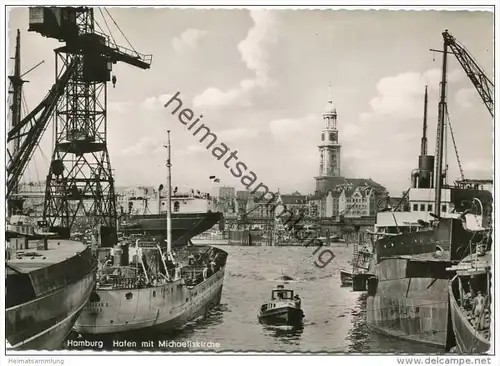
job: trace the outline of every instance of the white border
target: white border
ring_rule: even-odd
[[[278,6],[274,9],[352,9],[433,10],[478,10],[493,11],[493,6],[499,2],[494,0],[482,1],[478,5],[474,0],[464,1],[395,1],[387,0],[382,3],[378,1],[368,0],[335,1],[313,0],[309,4],[302,1],[289,0],[285,1],[208,1],[190,0],[186,1],[170,0],[168,6],[187,8],[194,6],[214,8],[221,7],[246,8],[250,5],[261,7]],[[2,340],[1,349],[1,365],[12,365],[39,364],[36,360],[48,360],[47,356],[51,355],[50,359],[63,361],[64,364],[85,365],[89,362],[107,364],[111,362],[119,362],[123,365],[139,364],[144,361],[151,365],[186,362],[186,359],[178,360],[185,355],[198,356],[189,358],[188,362],[204,363],[231,364],[236,360],[229,357],[211,357],[209,353],[178,353],[172,354],[130,351],[126,352],[64,351],[50,352],[46,351],[20,352],[9,352],[9,356],[4,356],[6,346]],[[353,357],[352,362],[361,365],[377,365],[400,364],[395,358],[402,356],[388,355],[376,356],[372,355],[332,354],[338,358],[334,360],[316,355],[310,355],[307,359],[293,358],[282,359],[284,354],[250,353],[224,353],[224,355],[267,355],[265,360],[275,363],[286,362],[290,365],[313,361],[322,363],[341,362],[351,362],[344,357]],[[488,359],[483,357],[484,362],[480,363],[475,362],[476,357],[458,356],[434,356],[427,355],[416,357],[406,357],[421,360],[412,362],[432,365],[445,364],[468,364],[473,365],[486,364],[499,364],[499,356],[493,356]],[[6,1],[5,6],[16,5],[20,6],[35,5],[74,5],[74,2],[52,0],[49,4],[44,1]],[[138,6],[143,1],[117,1],[109,0],[78,3],[79,5]],[[145,3],[149,6],[163,6],[165,2],[149,0]],[[6,65],[6,44],[2,49],[3,70]],[[495,15],[495,39],[498,40],[498,19]],[[495,205],[495,224],[498,224],[499,210]],[[500,352],[498,339],[493,339],[497,353]],[[5,277],[5,266],[0,266],[1,279]],[[0,328],[4,333],[4,316],[0,320]],[[7,21],[1,35],[4,41],[7,28]],[[494,302],[495,311],[494,315],[498,314],[499,309],[498,302]],[[498,63],[497,50],[495,46],[495,70]],[[1,7],[2,17],[6,20],[5,7]],[[6,100],[5,88],[2,89],[3,100]],[[495,184],[494,193],[495,198],[499,191]],[[5,309],[5,299],[2,295],[2,308]],[[62,363],[39,363],[45,365],[56,365]],[[498,172],[495,168],[495,182],[498,178]],[[495,280],[494,288],[496,294],[498,286]],[[109,357],[120,357],[120,360],[113,360]],[[162,355],[176,358],[163,359]],[[499,75],[495,72],[495,85]],[[495,157],[499,150],[495,145]],[[5,197],[5,185],[1,190]],[[0,254],[5,261],[4,250]],[[293,355],[307,355],[302,352]],[[494,114],[498,115],[498,105]],[[1,170],[4,178],[5,170]],[[483,6],[490,6],[486,10]],[[2,128],[2,135],[6,132]],[[493,262],[496,270],[496,261]],[[494,137],[498,136],[497,130]],[[2,110],[6,109],[3,104]]]

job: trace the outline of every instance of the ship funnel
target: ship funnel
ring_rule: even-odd
[[[419,156],[419,169],[418,184],[418,188],[433,188],[433,183],[434,167],[435,157],[430,155],[423,156]]]

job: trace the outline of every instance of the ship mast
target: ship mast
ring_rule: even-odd
[[[171,253],[172,247],[172,229],[171,206],[171,190],[172,192],[171,185],[171,151],[170,134],[170,130],[168,130],[167,133],[168,134],[167,141],[167,183],[167,199],[166,203],[167,207],[167,252],[173,261]]]
[[[443,50],[442,75],[440,95],[440,100],[438,108],[438,124],[436,140],[437,152],[437,159],[435,179],[435,214],[439,219],[441,212],[441,200],[442,182],[443,184],[442,176],[444,141],[444,131],[446,108],[446,94],[447,72],[447,61],[448,45],[445,39],[443,43]]]
[[[427,136],[426,138],[427,132],[427,115],[428,95],[428,89],[426,85],[425,89],[424,106],[423,131],[423,132],[421,140],[421,156],[426,156],[427,154]]]
[[[12,96],[11,113],[11,130],[15,127],[20,123],[21,119],[22,93],[22,86],[24,82],[21,77],[21,70],[20,47],[21,47],[20,40],[20,31],[18,28],[16,39],[16,46],[14,60],[14,72],[12,76],[9,76],[12,88],[11,92]],[[15,138],[13,141],[13,148],[12,153],[13,155],[17,153],[19,149],[19,138]],[[14,194],[18,193],[18,184],[16,181],[16,184],[12,191]]]
[[[21,120],[22,98],[22,88],[25,81],[22,79],[21,70],[21,46],[20,31],[18,28],[16,38],[16,44],[14,60],[14,70],[13,75],[9,76],[11,87],[8,93],[12,94],[12,102],[10,107],[11,111],[11,119],[9,129],[9,131],[13,129],[20,124]],[[7,215],[10,216],[16,211],[22,208],[23,199],[15,196],[15,195],[19,193],[19,183],[17,180],[8,196],[7,205]],[[19,134],[17,134],[10,143],[10,147],[7,152],[11,156],[15,156],[18,154],[20,147],[20,141]]]

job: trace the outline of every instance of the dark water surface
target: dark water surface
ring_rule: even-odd
[[[210,312],[209,316],[189,323],[183,329],[164,337],[160,341],[171,341],[168,348],[157,349],[163,351],[180,351],[184,350],[199,351],[241,351],[280,352],[395,353],[436,353],[436,349],[418,344],[404,342],[368,331],[365,322],[365,294],[353,292],[349,287],[341,287],[339,269],[349,267],[348,262],[351,258],[352,249],[342,246],[326,247],[335,254],[335,258],[323,269],[315,267],[314,262],[320,252],[313,254],[315,248],[297,247],[262,247],[220,246],[230,254],[227,263],[221,305]],[[300,295],[305,316],[303,328],[289,330],[265,327],[257,321],[257,312],[259,307],[270,299],[271,291],[280,282],[276,281],[283,273],[296,279],[287,285]],[[115,340],[134,340],[139,344],[144,340],[149,340],[146,335],[133,339],[117,336]],[[103,341],[103,349],[116,350],[112,345],[112,339]],[[75,334],[71,334],[69,339],[80,339]],[[151,351],[156,349],[139,349]],[[325,254],[326,261],[329,256]]]

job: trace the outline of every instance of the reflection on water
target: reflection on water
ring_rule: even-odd
[[[361,293],[356,301],[355,305],[351,311],[352,319],[352,327],[349,331],[347,337],[350,342],[348,349],[348,352],[359,353],[363,353],[370,352],[368,339],[369,339],[370,332],[366,324],[366,299],[367,297],[365,293]]]
[[[305,352],[372,353],[410,353],[414,352],[435,353],[436,349],[379,335],[369,330],[366,325],[366,295],[362,293],[355,293],[348,287],[341,287],[339,269],[347,267],[352,254],[352,247],[330,247],[336,256],[329,265],[322,269],[313,264],[315,257],[311,248],[297,247],[257,247],[223,246],[229,254],[222,296],[222,304],[210,311],[206,317],[201,317],[187,324],[181,329],[168,334],[153,335],[146,331],[141,333],[116,335],[107,340],[97,337],[82,337],[72,332],[69,339],[79,340],[86,339],[102,339],[106,350],[117,350],[112,341],[136,342],[136,346],[128,349],[168,352],[192,350],[203,351]],[[258,322],[257,313],[262,303],[268,302],[272,290],[280,282],[275,280],[284,275],[289,276],[295,280],[288,280],[288,287],[300,295],[305,316],[303,327],[287,329],[265,326]],[[156,344],[167,340],[175,341],[174,347],[145,349],[149,341]],[[221,346],[217,348],[197,345],[195,350],[191,344],[199,341],[216,343]],[[64,348],[81,349],[86,347],[69,347]]]
[[[276,338],[281,342],[286,345],[297,345],[301,338],[301,336],[304,330],[304,326],[294,326],[296,327],[288,326],[277,326],[263,325],[264,335],[269,336]]]

